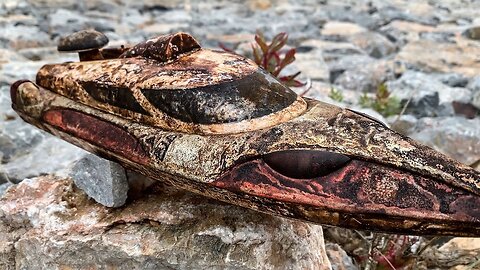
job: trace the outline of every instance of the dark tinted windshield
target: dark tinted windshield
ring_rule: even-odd
[[[241,79],[231,81],[219,84],[190,89],[161,89],[157,90],[147,89],[143,89],[142,92],[149,101],[160,110],[173,117],[186,122],[202,124],[228,123],[235,122],[267,115],[285,108],[294,102],[297,97],[295,93],[280,83],[270,75],[261,69]]]
[[[88,94],[94,99],[100,102],[106,103],[120,108],[129,110],[143,114],[149,115],[141,106],[137,101],[130,90],[125,87],[116,87],[108,85],[102,85],[95,82],[88,81],[81,84]]]

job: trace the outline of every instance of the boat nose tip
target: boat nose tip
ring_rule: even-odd
[[[12,84],[10,88],[10,92],[11,100],[12,104],[16,106],[28,106],[35,105],[41,102],[40,93],[39,88],[32,82],[28,80],[19,80]]]
[[[16,104],[17,100],[17,97],[18,87],[22,84],[26,82],[30,82],[27,80],[19,80],[15,82],[10,86],[10,92],[11,102],[14,104]]]

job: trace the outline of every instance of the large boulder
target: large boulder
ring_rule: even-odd
[[[148,192],[142,196],[130,200],[125,207],[116,209],[108,208],[96,203],[74,186],[71,180],[43,176],[38,178],[28,179],[17,185],[9,188],[0,200],[0,269],[210,269],[331,269],[325,250],[321,226],[314,225],[264,214],[232,205],[226,204],[159,184],[149,187]]]

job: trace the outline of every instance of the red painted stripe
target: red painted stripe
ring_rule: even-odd
[[[76,111],[67,109],[53,109],[44,113],[43,118],[45,122],[73,136],[84,140],[103,149],[107,150],[140,164],[149,164],[149,158],[142,148],[138,140],[126,131],[115,125],[97,118],[93,116]]]
[[[475,222],[480,224],[480,197],[459,189],[431,179],[375,164],[356,160],[350,162],[342,168],[325,176],[309,179],[296,179],[284,176],[275,171],[261,160],[254,160],[238,165],[222,175],[210,185],[239,193],[243,193],[293,204],[314,206],[320,209],[330,209],[335,212],[364,213],[385,213],[400,216],[446,220],[453,220],[461,222]]]

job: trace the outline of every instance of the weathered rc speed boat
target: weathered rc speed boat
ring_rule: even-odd
[[[82,31],[62,40],[58,50],[79,51],[81,61],[46,65],[39,70],[35,83],[28,81],[18,81],[11,86],[12,106],[24,120],[65,140],[152,178],[223,201],[264,212],[316,223],[371,230],[413,234],[480,236],[480,173],[391,130],[376,120],[350,110],[298,96],[248,59],[225,52],[203,49],[190,35],[183,33],[158,37],[129,48],[98,49],[107,39],[96,31]]]

